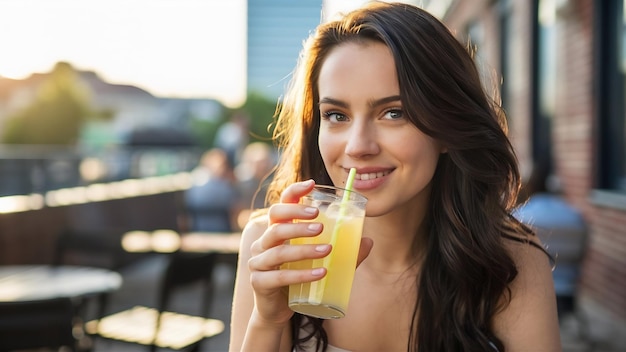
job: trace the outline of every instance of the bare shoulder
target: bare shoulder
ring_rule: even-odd
[[[504,240],[505,246],[515,263],[518,273],[516,277],[510,286],[511,294],[511,300],[504,310],[497,314],[494,319],[494,328],[496,333],[503,341],[507,347],[507,351],[561,351],[560,339],[556,305],[556,300],[552,275],[552,266],[550,258],[544,251],[529,243],[523,243],[511,240]],[[530,240],[537,245],[542,246],[538,237],[531,237]]]
[[[543,245],[538,237],[533,235],[528,237],[528,242],[521,242],[505,239],[503,241],[506,249],[514,261],[518,271],[518,278],[527,279],[535,278],[540,279],[543,275],[531,275],[527,278],[527,274],[541,274],[539,273],[548,274],[550,281],[550,285],[552,285],[552,278],[551,274],[552,270],[552,264],[549,255],[539,247],[543,248]],[[516,281],[513,283],[521,283]]]
[[[530,239],[536,246],[530,243],[521,243],[509,240],[504,241],[505,245],[515,264],[518,273],[511,285],[511,299],[517,303],[532,304],[540,298],[552,299],[556,297],[554,292],[552,274],[552,265],[549,257],[544,251],[536,247],[542,245],[539,239],[535,237]]]

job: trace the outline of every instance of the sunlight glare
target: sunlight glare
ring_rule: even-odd
[[[17,1],[0,1],[0,39],[4,52],[0,60],[0,76],[21,80],[35,72],[49,72],[57,61],[67,61],[80,70],[95,70],[104,79],[112,83],[136,85],[158,96],[186,98],[215,98],[230,106],[240,104],[245,97],[246,0],[219,1],[215,0],[88,0],[21,0]]]

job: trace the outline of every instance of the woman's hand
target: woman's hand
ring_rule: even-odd
[[[256,315],[266,323],[274,325],[285,325],[293,314],[292,310],[288,307],[286,286],[292,284],[315,281],[321,279],[326,273],[325,268],[315,268],[308,270],[299,270],[281,269],[281,264],[306,259],[322,258],[329,254],[331,249],[330,245],[289,245],[288,241],[293,238],[318,236],[322,231],[322,224],[313,222],[293,222],[297,219],[308,220],[314,219],[318,214],[318,209],[304,205],[298,204],[301,197],[309,193],[313,188],[314,182],[310,180],[289,185],[281,195],[281,202],[271,206],[268,213],[269,221],[268,228],[259,239],[253,242],[250,248],[251,256],[248,262],[251,284],[254,291]]]
[[[291,345],[289,320],[295,314],[288,306],[288,285],[314,281],[323,278],[326,273],[325,268],[316,268],[301,270],[286,269],[283,264],[300,260],[322,258],[331,252],[331,245],[290,245],[288,240],[300,237],[313,237],[322,233],[322,224],[314,222],[294,222],[294,220],[311,220],[317,217],[318,209],[298,204],[301,197],[309,193],[314,187],[313,180],[292,184],[282,193],[280,203],[273,205],[265,215],[249,222],[243,232],[233,299],[233,311],[231,321],[230,351],[255,351],[264,346],[269,350],[290,351]],[[363,237],[357,262],[361,263],[372,247],[372,240]]]

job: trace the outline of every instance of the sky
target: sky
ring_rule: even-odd
[[[17,79],[25,78],[34,72],[49,72],[57,61],[66,61],[78,69],[96,71],[104,79],[112,83],[136,85],[158,96],[189,98],[215,98],[230,106],[238,106],[245,98],[245,62],[246,0],[0,0],[0,76]]]
[[[187,98],[214,98],[231,107],[237,107],[245,100],[246,46],[246,0],[0,0],[0,76],[21,80],[33,73],[49,72],[57,61],[70,62],[76,69],[96,71],[102,78],[111,83],[136,85],[157,96]],[[326,0],[324,6],[330,11],[342,11],[358,5],[363,0]]]

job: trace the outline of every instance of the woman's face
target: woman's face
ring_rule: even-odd
[[[320,117],[319,147],[325,166],[334,184],[339,187],[344,186],[350,168],[355,167],[358,171],[353,187],[368,198],[367,216],[379,216],[401,208],[425,207],[428,197],[428,186],[433,176],[442,147],[412,124],[403,110],[395,65],[391,52],[384,44],[376,42],[342,44],[331,51],[322,66],[318,82]]]

